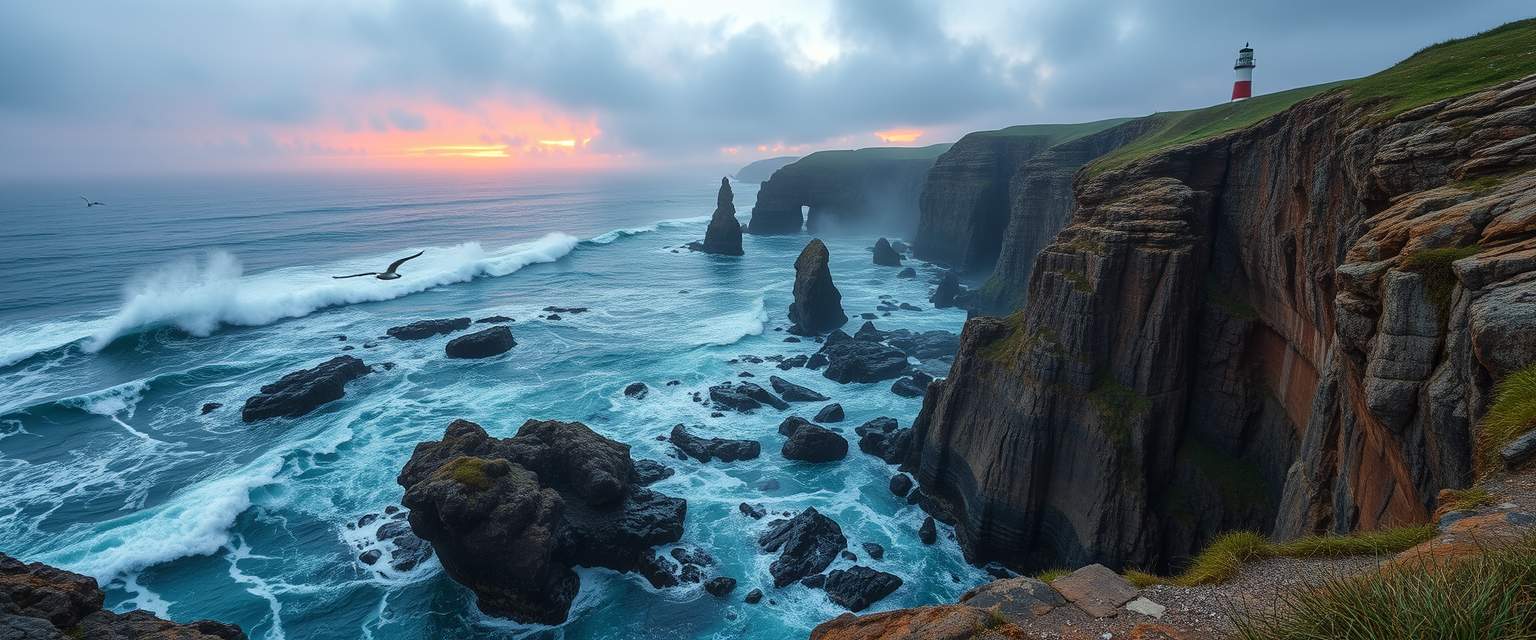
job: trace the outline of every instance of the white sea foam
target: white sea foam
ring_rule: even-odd
[[[765,307],[765,300],[763,296],[758,296],[747,310],[710,319],[701,323],[690,333],[695,344],[706,346],[721,346],[733,344],[749,336],[760,335],[764,332],[768,317]]]
[[[306,315],[328,307],[387,300],[483,276],[497,277],[511,274],[528,265],[555,261],[572,251],[578,242],[573,236],[555,232],[535,241],[488,253],[477,242],[427,250],[425,255],[409,263],[400,279],[388,281],[366,278],[337,280],[311,268],[302,272],[286,269],[246,277],[238,260],[228,253],[215,252],[202,261],[185,260],[172,263],[129,283],[122,306],[85,341],[86,350],[98,351],[119,337],[153,327],[173,326],[197,336],[207,336],[224,325],[257,326]],[[375,262],[358,261],[329,267],[327,271],[354,272],[377,267]]]
[[[684,227],[710,221],[710,216],[665,220],[646,226],[615,230],[604,233],[587,240],[588,244],[605,245],[624,238],[664,229]]]

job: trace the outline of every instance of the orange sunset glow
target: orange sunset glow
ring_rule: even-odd
[[[873,134],[882,141],[888,143],[909,143],[914,142],[923,136],[924,131],[919,129],[889,129],[891,130],[877,131]]]

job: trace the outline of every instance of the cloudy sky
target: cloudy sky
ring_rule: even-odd
[[[1021,123],[1079,121],[1202,106],[1226,100],[1236,48],[1251,41],[1257,52],[1256,93],[1369,74],[1429,44],[1536,14],[1530,0],[1072,0],[957,1],[915,0],[605,0],[140,1],[0,0],[0,175],[400,168],[491,169],[618,168],[667,164],[736,166],[757,158],[831,148],[952,141],[966,131]]]

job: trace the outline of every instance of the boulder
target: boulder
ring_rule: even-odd
[[[463,317],[464,318],[424,320],[390,328],[385,332],[389,336],[401,340],[420,340],[465,329],[471,324],[471,318]]]
[[[855,612],[862,610],[893,592],[903,584],[899,576],[860,565],[856,565],[846,569],[837,569],[829,573],[823,587],[829,599],[833,602]]]
[[[919,529],[919,537],[922,543],[926,545],[930,545],[935,543],[937,539],[936,523],[934,517],[928,516],[924,520]]]
[[[913,482],[910,476],[904,473],[900,473],[893,476],[889,482],[888,487],[893,495],[904,498],[910,494],[913,487]]]
[[[634,484],[635,466],[626,445],[607,439],[580,423],[529,420],[510,439],[493,438],[473,422],[458,420],[449,425],[441,441],[419,443],[396,480],[404,489],[411,531],[431,544],[448,576],[474,591],[481,611],[527,623],[556,624],[564,621],[580,583],[571,566],[579,565],[640,572],[657,580],[653,546],[677,541],[682,535],[687,503]]]
[[[200,415],[205,415],[222,407],[222,403],[214,402],[209,402],[202,405],[200,411]]]
[[[801,579],[800,584],[808,588],[815,589],[821,589],[825,583],[826,577],[824,574],[814,574]]]
[[[901,256],[883,236],[876,241],[873,250],[873,263],[882,266],[901,266],[902,262]]]
[[[747,412],[768,405],[780,410],[788,408],[789,404],[754,383],[746,382],[737,383],[723,383],[709,388],[709,397],[719,407],[740,412]]]
[[[371,369],[361,360],[353,356],[341,355],[310,368],[289,373],[274,383],[261,386],[259,394],[247,399],[242,409],[242,420],[247,423],[274,417],[297,417],[305,415],[321,405],[345,397],[344,384],[371,373]]]
[[[955,306],[956,299],[963,291],[957,276],[952,272],[946,272],[930,298],[930,302],[937,308],[946,308]]]
[[[495,324],[515,322],[514,318],[502,315],[493,315],[473,321],[476,323],[481,324]]]
[[[840,383],[861,382],[875,382],[900,377],[910,369],[906,354],[895,348],[873,340],[859,340],[837,330],[831,334],[817,354],[826,357],[828,364],[822,376]]]
[[[801,335],[819,334],[838,328],[848,321],[841,305],[841,294],[833,283],[828,265],[829,255],[826,247],[820,239],[813,239],[802,251],[795,263],[795,277],[793,285],[793,301],[789,308],[789,318],[793,324],[790,332]]]
[[[1081,568],[1052,582],[1050,586],[1063,597],[1091,616],[1098,618],[1106,618],[1115,616],[1119,607],[1137,597],[1139,590],[1122,576],[1100,564],[1093,564]]]
[[[1499,454],[1502,462],[1506,469],[1513,471],[1518,469],[1534,458],[1536,458],[1536,429],[1515,439],[1500,450]]]
[[[868,542],[864,542],[861,546],[869,557],[874,560],[882,560],[885,552],[884,547],[878,543]]]
[[[822,423],[838,422],[842,421],[845,417],[844,411],[841,405],[837,403],[832,403],[822,408],[814,417],[814,421]]]
[[[729,594],[736,587],[737,581],[733,578],[723,576],[719,576],[704,582],[704,590],[716,597],[723,597]]]
[[[735,256],[743,255],[741,226],[736,218],[736,210],[733,203],[733,194],[728,178],[722,178],[721,184],[717,197],[717,204],[707,228],[704,240],[695,247],[691,245],[689,247],[706,253]]]
[[[161,619],[146,611],[138,610],[120,614],[103,608],[105,595],[93,578],[39,563],[26,564],[0,552],[0,637],[9,640],[60,640],[67,638],[213,640],[245,640],[246,636],[239,626],[204,620],[181,624]]]
[[[796,417],[792,417],[782,422],[779,428],[780,433],[789,436],[781,450],[781,454],[787,459],[818,463],[836,461],[847,457],[848,443],[844,437],[830,430]]]
[[[889,464],[899,464],[906,458],[911,442],[911,429],[898,428],[895,419],[887,417],[879,417],[871,420],[855,428],[855,432],[859,437],[859,449],[863,452],[880,458]]]
[[[898,278],[905,279],[912,279],[916,278],[916,271],[911,267],[904,267],[897,275]]]
[[[445,353],[448,358],[463,359],[487,358],[507,352],[517,344],[509,328],[499,325],[486,329],[454,338],[445,345]]]
[[[828,397],[806,387],[793,383],[777,376],[770,376],[770,383],[774,391],[778,393],[784,399],[792,402],[815,401],[827,401]]]
[[[924,372],[918,371],[909,376],[901,378],[893,383],[890,390],[897,395],[910,398],[922,397],[925,393],[929,384],[933,381],[933,377]]]
[[[579,314],[589,311],[589,308],[585,307],[571,307],[547,306],[542,309],[545,312],[556,313]]]
[[[684,453],[700,462],[709,462],[712,458],[727,462],[754,459],[760,455],[760,443],[754,440],[733,440],[717,438],[706,439],[690,435],[682,423],[673,427],[669,437],[670,442]]]
[[[626,386],[623,391],[624,396],[638,400],[643,399],[648,395],[649,389],[645,383],[641,382],[635,382]]]
[[[749,604],[755,604],[759,602],[763,599],[764,595],[760,588],[754,588],[745,596],[744,601]]]
[[[701,548],[695,547],[676,547],[670,550],[669,554],[681,564],[690,564],[700,566],[709,566],[714,564],[715,560],[708,552]]]
[[[397,571],[410,571],[431,556],[432,552],[431,546],[412,532],[407,521],[393,520],[379,527],[374,534],[377,540],[390,546],[391,550],[390,567]]]
[[[738,510],[743,514],[753,519],[760,519],[766,516],[767,514],[765,509],[759,506],[754,506],[744,502],[738,505]]]
[[[675,470],[657,461],[648,459],[639,459],[634,461],[633,468],[632,482],[643,486],[651,484],[675,475]]]
[[[807,576],[822,572],[837,556],[838,552],[846,548],[847,540],[836,522],[819,513],[815,508],[809,507],[791,519],[780,519],[770,522],[768,530],[758,537],[758,546],[767,553],[780,552],[780,557],[771,562],[769,570],[776,587],[783,587]]]
[[[923,360],[953,357],[957,353],[960,339],[959,335],[949,331],[935,330],[918,333],[902,329],[885,333],[884,338],[887,343],[909,356]]]

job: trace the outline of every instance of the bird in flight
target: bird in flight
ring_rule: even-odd
[[[86,203],[87,207],[101,206],[105,206],[105,203],[100,202],[91,200],[82,195],[81,197]]]
[[[333,276],[333,279],[341,279],[359,277],[372,275],[381,280],[390,280],[397,279],[401,277],[396,271],[402,264],[423,254],[425,251],[394,261],[390,264],[385,272],[369,272],[340,276]]]

